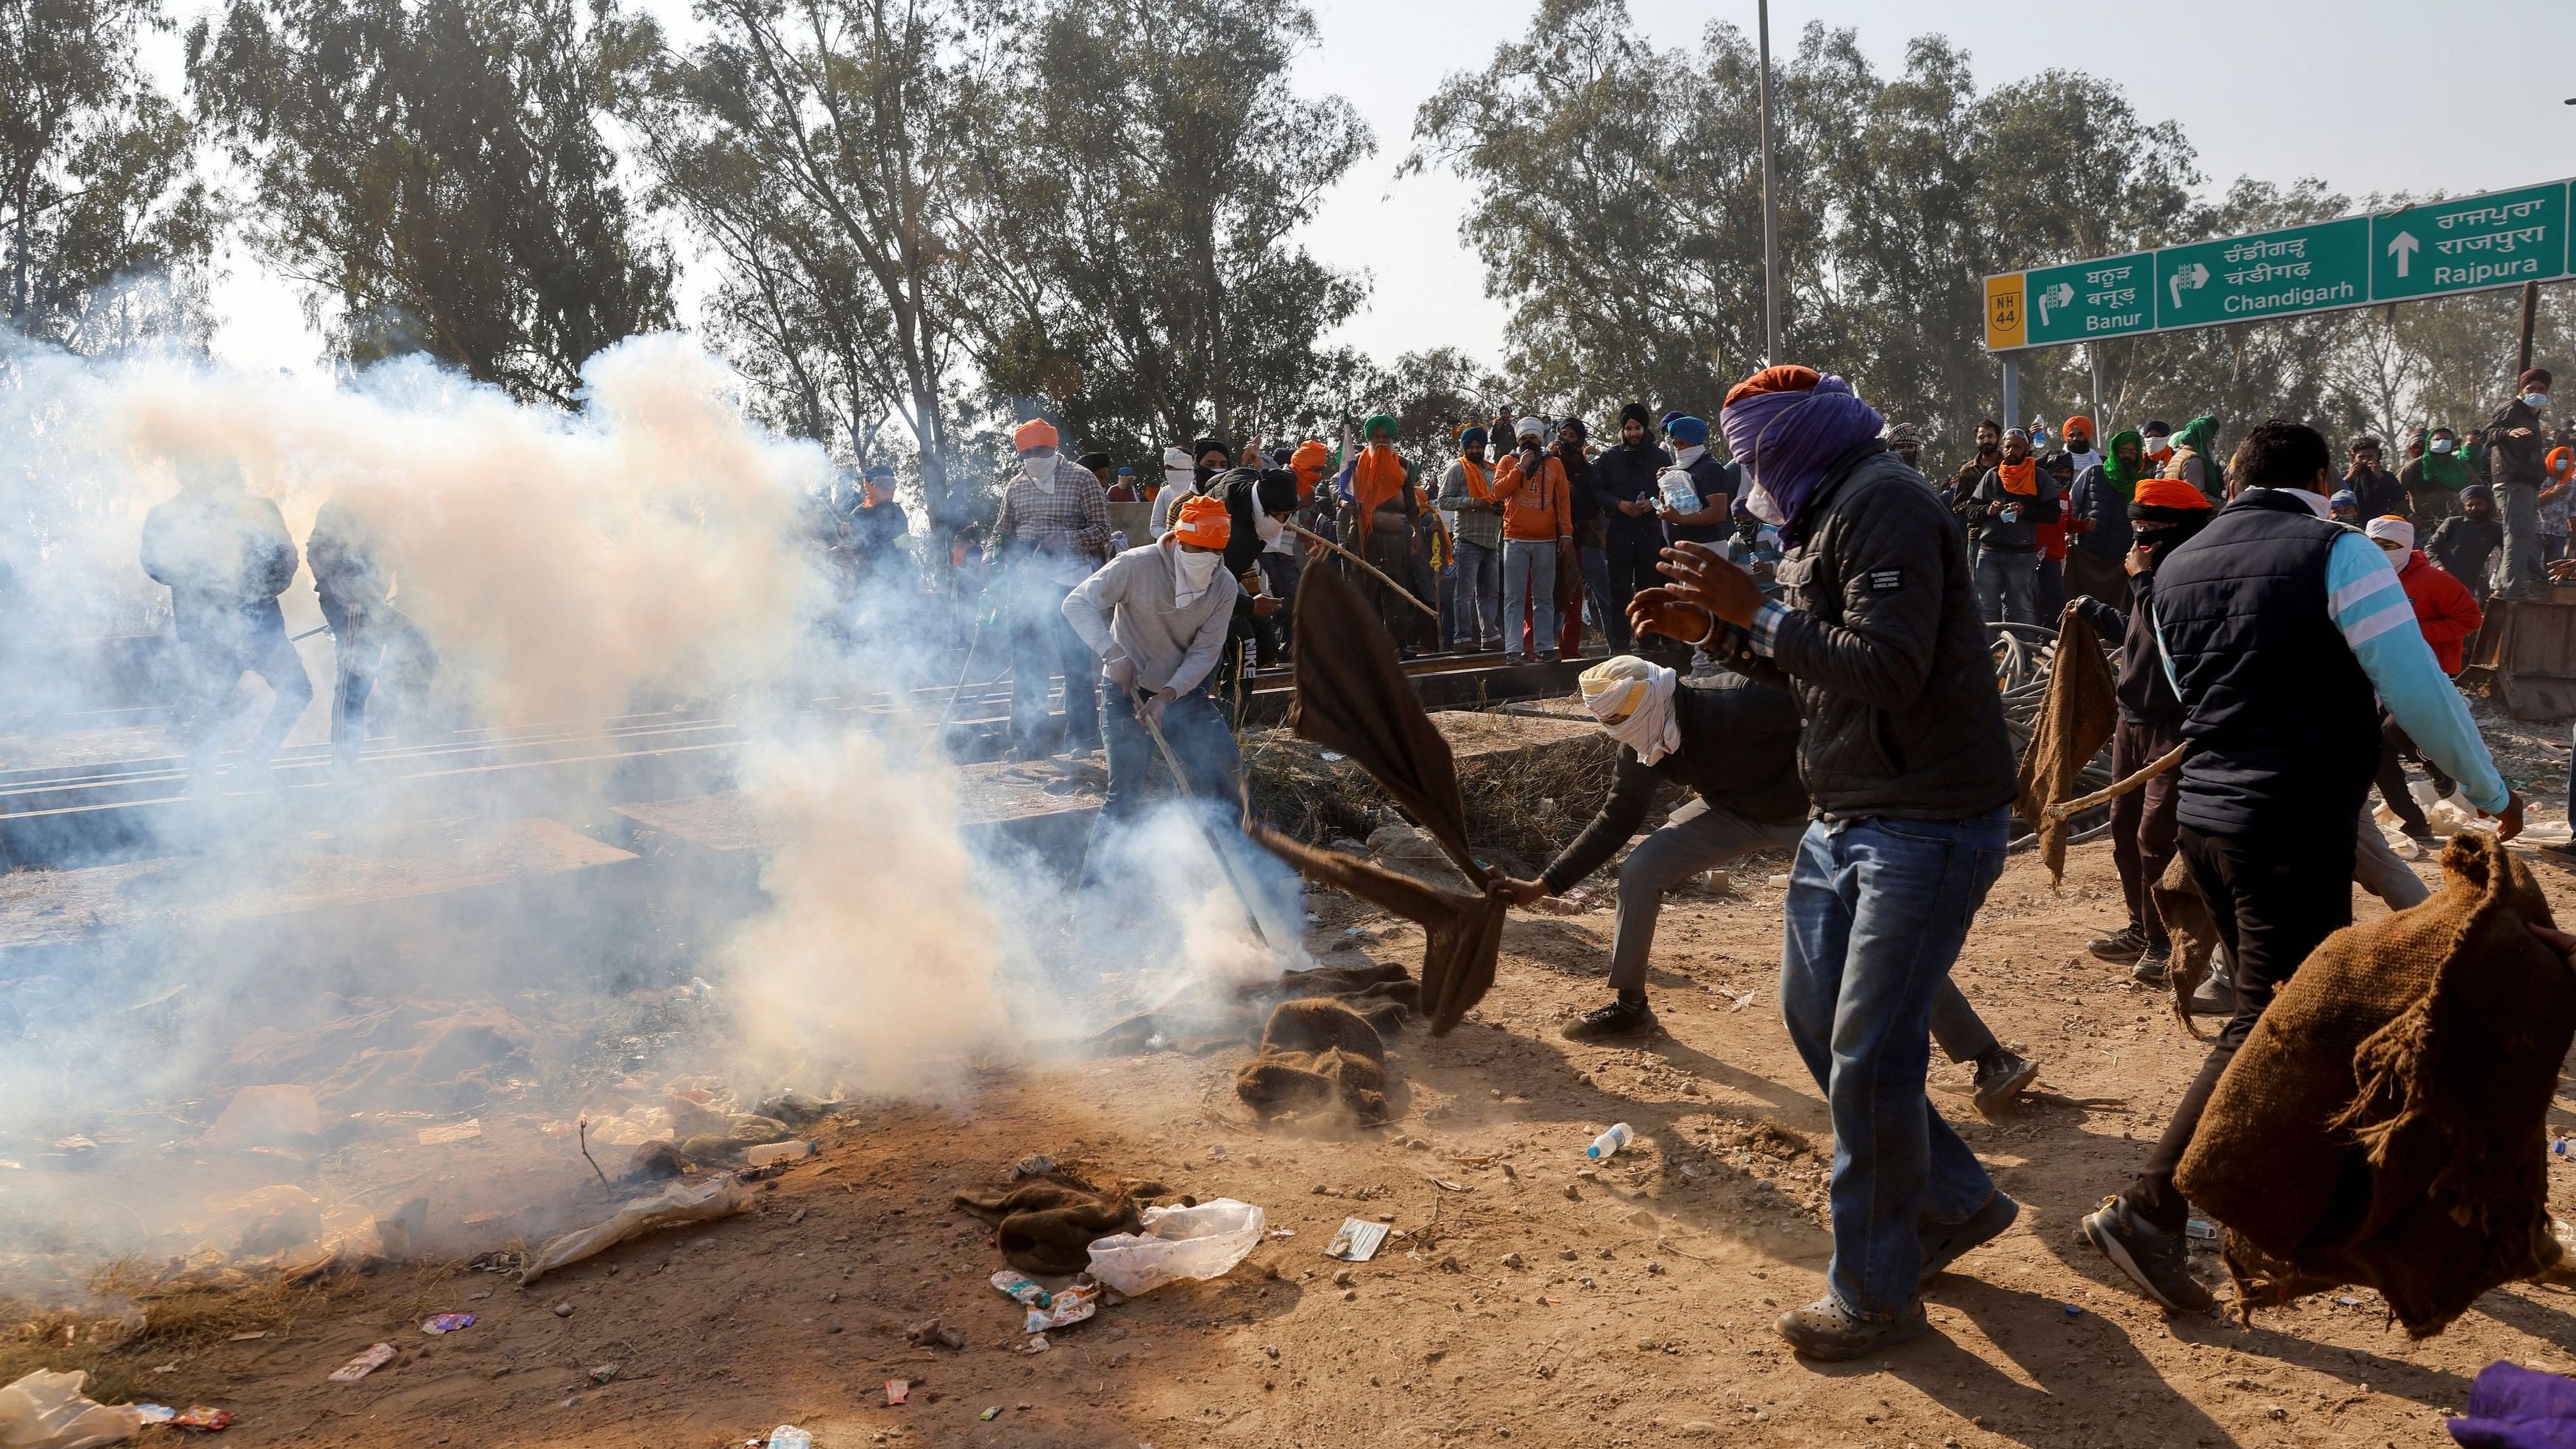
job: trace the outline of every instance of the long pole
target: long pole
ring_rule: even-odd
[[[2535,282],[2526,282],[2523,287],[2521,301],[2520,334],[2516,374],[2529,369],[2532,363],[2539,284]]]
[[[1777,218],[1770,60],[1768,37],[1768,0],[1758,0],[1758,22],[1760,74],[1758,83],[1759,127],[1762,162],[1763,233],[1765,281],[1766,365],[1778,365],[1782,359],[1781,284],[1777,245]]]
[[[1350,561],[1395,591],[1401,598],[1430,615],[1436,620],[1439,616],[1437,609],[1424,603],[1411,591],[1349,549],[1291,521],[1284,524],[1288,529]]]

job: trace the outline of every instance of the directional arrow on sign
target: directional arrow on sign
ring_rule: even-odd
[[[2387,254],[2395,258],[2395,270],[2397,278],[2402,279],[2409,277],[2411,257],[2420,248],[2420,242],[2409,232],[2399,231],[2386,248]]]
[[[2204,264],[2194,262],[2176,269],[2170,278],[2170,290],[2175,308],[2179,311],[2181,304],[2181,292],[2187,289],[2196,290],[2204,288],[2210,275]]]
[[[2050,313],[2054,310],[2071,304],[2074,299],[2074,289],[2070,283],[2061,282],[2040,292],[2037,301],[2040,323],[2044,327],[2048,324]]]

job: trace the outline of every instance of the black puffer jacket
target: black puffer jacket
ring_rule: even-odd
[[[1931,485],[1872,438],[1836,459],[1790,529],[1778,576],[1789,613],[1778,628],[1772,660],[1740,648],[1728,662],[1754,678],[1788,682],[1807,722],[1800,744],[1800,771],[1817,813],[1825,819],[1892,818],[1953,820],[1977,817],[2009,804],[2018,794],[2018,776],[1969,575],[1964,545]]]

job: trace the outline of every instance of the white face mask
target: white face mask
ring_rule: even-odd
[[[2436,438],[2429,443],[2429,450],[2436,455],[2446,454],[2452,451],[2454,444],[2453,440]]]
[[[1222,561],[1222,553],[1193,551],[1175,543],[1173,547],[1176,575],[1175,604],[1185,607],[1196,601],[1209,587]]]
[[[2171,449],[2170,437],[2157,435],[2144,437],[2143,448],[2146,457],[2161,457],[2169,453]]]
[[[2522,394],[2521,402],[2534,411],[2539,411],[2547,405],[2549,398],[2548,393],[2538,392]]]
[[[1039,449],[1023,453],[1021,457],[1024,470],[1029,478],[1043,491],[1052,493],[1056,480],[1058,453],[1053,449]]]

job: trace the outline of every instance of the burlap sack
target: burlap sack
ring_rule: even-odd
[[[2412,1337],[2436,1334],[2488,1288],[2536,1273],[2556,1258],[2546,1210],[2546,1114],[2576,1026],[2576,982],[2564,960],[2528,930],[2552,919],[2537,882],[2491,835],[2459,835],[2441,856],[2446,886],[2418,907],[2329,936],[2283,986],[2219,1081],[2176,1177],[2193,1202],[2228,1229],[2226,1255],[2245,1310],[2343,1282],[2377,1287]]]
[[[2021,764],[2018,814],[2037,835],[2041,857],[2055,882],[2062,880],[2065,851],[2072,820],[2048,820],[2046,806],[2082,796],[2081,773],[2110,740],[2118,719],[2117,685],[2095,630],[2082,614],[2066,617],[2058,634],[2049,683]]]
[[[1237,1069],[1237,1094],[1262,1117],[1341,1106],[1362,1126],[1387,1121],[1383,1042],[1377,1030],[1358,1012],[1330,997],[1280,1003],[1265,1027],[1258,1055]]]

